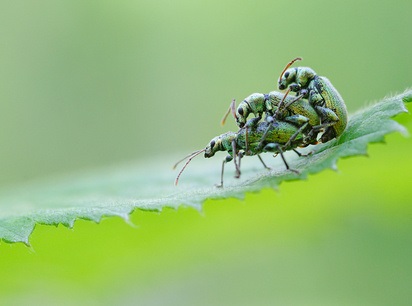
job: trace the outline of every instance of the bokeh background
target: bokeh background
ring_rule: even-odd
[[[241,100],[250,93],[274,91],[276,79],[286,63],[298,55],[305,60],[298,65],[309,66],[330,79],[343,96],[350,114],[389,94],[400,92],[411,86],[412,2],[408,1],[195,1],[75,1],[0,1],[0,188],[56,174],[102,167],[135,160],[169,160],[173,164],[176,156],[204,147],[212,137],[235,127],[232,121],[222,128],[219,123],[232,98]],[[0,301],[15,304],[40,304],[233,305],[409,305],[412,298],[412,268],[411,141],[399,135],[387,137],[387,145],[371,145],[368,157],[351,158],[339,162],[340,173],[329,171],[310,177],[308,181],[282,184],[279,192],[268,190],[248,196],[245,201],[227,200],[206,202],[203,214],[190,209],[166,210],[162,213],[136,212],[132,215],[133,227],[113,217],[98,225],[84,221],[77,222],[73,230],[37,225],[31,239],[32,249],[19,245],[0,244]],[[396,118],[412,131],[410,114]],[[214,162],[218,173],[221,162],[218,157]]]

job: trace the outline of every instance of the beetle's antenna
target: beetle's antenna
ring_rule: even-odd
[[[193,155],[194,155],[200,152],[204,151],[204,149],[200,150],[197,150],[189,154],[177,162],[176,163],[173,167],[173,171],[177,166],[178,164],[185,160]]]
[[[299,60],[302,60],[302,58],[298,57],[289,62],[283,70],[281,74],[280,73],[279,81],[283,76],[283,75],[290,66],[295,62]]]
[[[207,149],[201,149],[203,150],[199,150],[192,153],[187,156],[179,161],[174,165],[173,169],[175,169],[178,164],[186,159],[188,159],[187,161],[177,176],[175,182],[175,186],[177,186],[180,176],[184,170],[193,158],[195,157],[206,150]]]
[[[227,111],[221,121],[221,125],[223,126],[225,124],[227,117],[228,116],[231,111],[235,119],[237,119],[236,112],[236,101],[237,100],[233,99]]]

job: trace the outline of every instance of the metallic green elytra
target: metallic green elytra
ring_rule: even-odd
[[[308,99],[309,104],[314,108],[321,119],[321,123],[325,129],[325,131],[321,137],[321,142],[326,142],[341,135],[344,131],[347,124],[348,118],[346,106],[343,99],[339,93],[329,80],[325,77],[317,75],[314,70],[308,67],[299,67],[289,68],[294,62],[302,58],[297,58],[288,63],[287,65],[280,75],[278,82],[278,87],[281,91],[289,87],[289,90],[297,93]]]
[[[174,169],[181,162],[187,159],[186,163],[176,178],[175,183],[177,185],[180,176],[191,160],[196,156],[204,152],[204,157],[209,158],[214,156],[217,151],[227,151],[228,153],[222,164],[221,181],[219,187],[223,186],[224,164],[233,160],[236,168],[236,173],[235,177],[240,177],[240,167],[238,161],[244,156],[250,156],[257,155],[265,167],[268,168],[260,157],[259,153],[270,152],[279,153],[287,169],[297,173],[297,171],[290,168],[283,156],[283,152],[287,150],[292,150],[304,144],[304,135],[303,131],[305,126],[299,127],[291,123],[283,121],[278,121],[271,123],[264,121],[259,122],[260,118],[252,118],[237,132],[228,132],[218,136],[214,137],[204,149],[196,151],[190,154],[176,163]],[[268,131],[262,145],[262,134]]]
[[[284,94],[276,91],[273,91],[267,94],[257,93],[252,94],[244,99],[238,106],[234,115],[236,122],[239,127],[243,127],[246,122],[249,115],[254,113],[255,117],[260,117],[265,113],[272,116],[277,110],[279,105],[284,97]],[[302,99],[296,100],[296,98],[291,96],[286,96],[284,100],[284,105],[288,105],[279,112],[278,119],[294,123],[293,115],[300,115],[309,119],[309,123],[312,127],[321,123],[318,115],[314,108],[309,104],[307,100]]]
[[[309,93],[310,97],[309,100],[315,107],[315,108],[325,123],[332,122],[336,122],[324,132],[321,138],[321,142],[326,142],[341,135],[346,128],[348,120],[348,115],[345,103],[342,97],[329,80],[325,77],[315,76],[313,83],[317,91],[309,89]],[[321,97],[315,96],[319,93]]]
[[[284,100],[285,105],[289,105],[283,109],[283,115],[280,119],[294,123],[288,119],[289,116],[299,115],[303,116],[307,118],[310,126],[316,126],[320,124],[320,119],[315,109],[310,105],[306,99],[300,99],[296,100],[296,97],[286,96]],[[284,98],[284,94],[276,91],[272,91],[267,95],[274,110],[273,113],[276,111],[277,107],[282,99]]]

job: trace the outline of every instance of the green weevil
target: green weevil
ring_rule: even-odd
[[[286,95],[291,91],[297,92],[299,96],[307,97],[309,102],[313,107],[321,118],[321,122],[325,130],[321,137],[321,142],[326,142],[341,135],[344,131],[347,124],[348,118],[346,106],[342,97],[329,80],[325,77],[317,75],[314,70],[308,67],[299,67],[289,68],[293,63],[302,58],[296,58],[288,63],[282,72],[278,80],[278,88],[281,90],[288,88]]]
[[[224,166],[227,162],[234,161],[236,172],[235,177],[239,178],[241,174],[240,167],[240,159],[244,156],[250,156],[257,155],[265,168],[268,168],[261,158],[259,154],[266,152],[279,153],[287,169],[296,173],[300,172],[290,168],[284,157],[283,152],[289,150],[294,150],[299,156],[303,155],[294,149],[303,145],[304,134],[301,132],[305,129],[305,125],[298,127],[291,123],[283,121],[278,121],[271,123],[261,121],[259,117],[250,119],[238,132],[227,132],[221,135],[214,137],[204,149],[198,150],[190,154],[177,162],[173,168],[176,168],[180,162],[187,160],[185,164],[177,176],[174,184],[177,185],[181,174],[193,158],[204,152],[204,157],[209,158],[214,156],[217,151],[227,151],[228,153],[222,164],[221,177],[221,181],[219,187],[223,187],[223,180]],[[262,134],[269,130],[262,146],[261,142]]]
[[[234,99],[232,102],[229,110],[222,120],[223,125],[230,110],[235,118],[237,124],[240,128],[244,126],[249,115],[253,113],[257,117],[261,117],[264,113],[271,116],[276,115],[278,120],[281,120],[297,124],[301,124],[301,116],[308,118],[309,123],[312,127],[321,123],[317,113],[311,105],[309,105],[307,100],[301,99],[297,99],[294,97],[286,96],[282,93],[275,91],[273,91],[267,94],[254,93],[245,98],[236,108]]]

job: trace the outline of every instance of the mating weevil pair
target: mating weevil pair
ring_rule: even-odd
[[[306,67],[289,68],[293,63],[302,58],[296,58],[286,65],[279,78],[278,87],[282,90],[288,88],[285,94],[274,91],[267,94],[252,94],[240,103],[237,109],[233,100],[228,111],[221,122],[224,123],[228,115],[231,111],[240,129],[237,133],[228,132],[214,138],[205,149],[196,151],[179,161],[174,168],[181,162],[187,159],[186,163],[176,178],[175,184],[177,185],[180,175],[192,159],[203,152],[206,158],[212,157],[218,151],[227,151],[229,154],[222,163],[221,182],[219,186],[223,186],[224,165],[233,159],[236,170],[236,178],[240,177],[240,161],[243,156],[257,155],[264,166],[268,168],[260,157],[259,153],[270,152],[279,153],[287,169],[298,172],[290,168],[283,155],[283,151],[292,150],[301,155],[295,148],[318,143],[318,140],[325,142],[341,135],[345,129],[347,122],[347,112],[343,99],[327,78],[319,76],[310,68]],[[296,97],[287,96],[290,91],[298,93]],[[248,116],[253,113],[256,117],[247,121]],[[260,121],[264,113],[266,121]]]
[[[268,94],[262,94],[256,93],[249,96],[242,101],[236,110],[235,101],[232,102],[228,111],[222,120],[223,125],[230,110],[240,128],[244,125],[248,116],[252,113],[257,117],[261,117],[265,112],[266,116],[272,117],[276,120],[283,120],[297,124],[302,123],[302,118],[298,116],[306,117],[312,129],[308,136],[314,138],[320,130],[324,130],[321,138],[321,142],[326,142],[341,135],[346,128],[347,120],[347,112],[345,104],[341,96],[331,83],[326,77],[318,76],[310,67],[304,67],[288,68],[295,62],[302,58],[296,58],[288,63],[280,75],[278,82],[278,86],[280,90],[288,88],[286,94],[282,94],[278,92],[274,91]],[[297,92],[297,96],[293,98],[287,95],[291,92]]]

